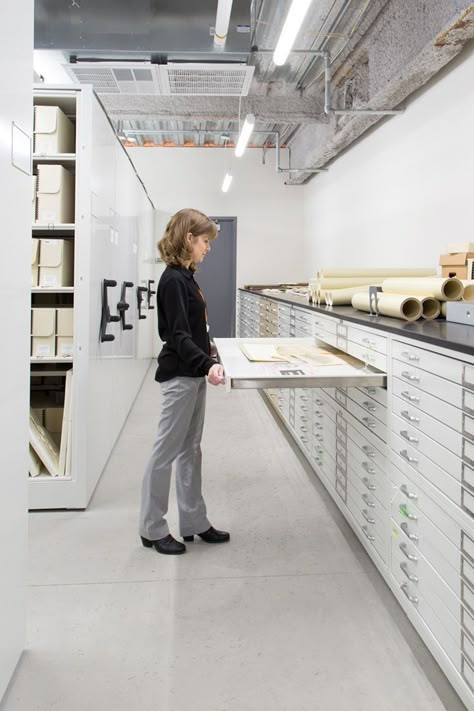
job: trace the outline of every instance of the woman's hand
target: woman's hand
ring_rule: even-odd
[[[222,365],[218,364],[214,364],[210,369],[207,376],[208,378],[208,382],[214,385],[224,384],[224,371]]]

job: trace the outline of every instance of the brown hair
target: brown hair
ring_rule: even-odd
[[[179,211],[171,217],[167,225],[164,233],[157,245],[161,256],[163,260],[167,265],[174,266],[184,266],[191,258],[191,252],[186,237],[189,232],[195,237],[203,235],[208,236],[212,240],[216,238],[217,234],[217,227],[214,221],[198,210],[187,208]],[[191,262],[190,269],[195,272],[195,265]]]

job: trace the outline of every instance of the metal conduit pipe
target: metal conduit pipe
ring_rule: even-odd
[[[275,165],[277,173],[296,173],[300,172],[311,173],[327,172],[328,168],[282,168],[280,165],[280,135],[278,131],[263,131],[255,130],[251,133],[256,134],[272,135],[276,137],[275,143],[276,153],[276,160]],[[142,130],[124,129],[120,133],[125,136],[145,135],[150,136],[168,134],[187,134],[191,133],[198,134],[216,134],[223,135],[223,130],[207,130],[203,129],[193,130]],[[238,134],[240,131],[228,130],[226,134]],[[265,145],[260,148],[265,149]]]

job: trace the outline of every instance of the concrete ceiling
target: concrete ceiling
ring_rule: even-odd
[[[62,49],[72,61],[97,60],[129,60],[147,65],[172,62],[245,63],[256,67],[248,96],[164,96],[148,94],[105,94],[99,95],[116,129],[149,131],[135,135],[139,144],[225,144],[220,135],[236,136],[239,114],[255,113],[257,121],[253,142],[257,146],[274,144],[277,136],[291,148],[291,167],[295,170],[287,182],[300,185],[315,174],[309,171],[324,167],[382,117],[380,113],[360,113],[360,109],[383,110],[403,109],[403,102],[460,52],[464,45],[474,37],[474,4],[465,0],[314,0],[295,44],[296,51],[282,68],[274,65],[271,56],[292,0],[234,0],[228,39],[224,50],[215,50],[210,29],[215,22],[216,0],[135,0],[68,0],[35,0],[35,48]],[[330,108],[325,100],[324,58],[313,52],[325,50],[330,68]],[[335,113],[335,108],[349,113]]]

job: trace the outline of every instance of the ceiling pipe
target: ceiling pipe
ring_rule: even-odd
[[[223,49],[225,45],[227,37],[230,21],[231,12],[232,10],[233,0],[218,0],[217,11],[214,32],[214,45],[216,48]]]

